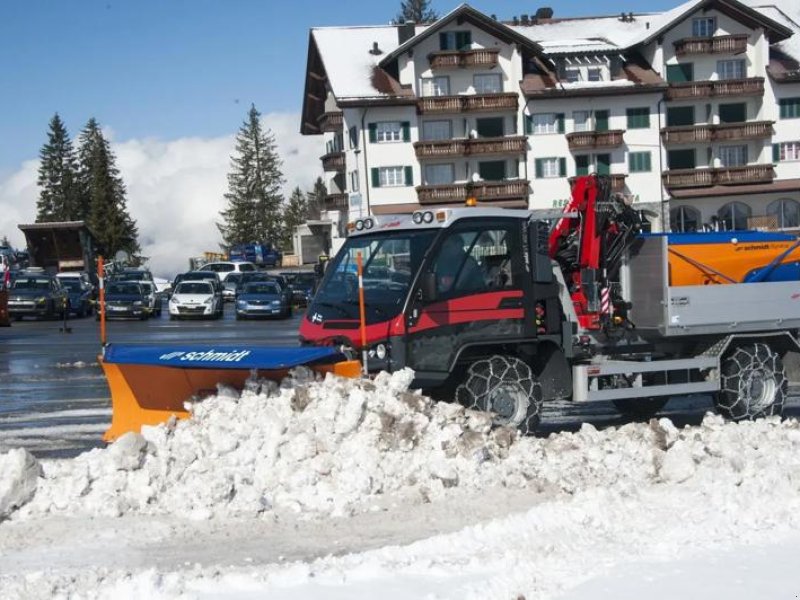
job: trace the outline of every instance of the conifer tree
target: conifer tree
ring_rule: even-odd
[[[109,258],[121,250],[135,256],[140,250],[137,225],[127,211],[125,185],[116,166],[116,159],[96,120],[92,117],[80,135],[79,158],[80,167],[79,174],[82,200],[88,208],[87,223],[95,235],[102,252]]]
[[[77,177],[78,168],[74,149],[65,126],[57,112],[49,122],[48,141],[40,150],[40,163],[38,173],[38,184],[40,192],[37,202],[37,211],[36,222],[43,222],[81,220],[84,216],[80,210]]]
[[[322,211],[326,209],[324,203],[327,190],[322,177],[318,177],[314,184],[313,189],[307,193],[307,203],[308,207],[307,212],[307,219],[312,220],[320,220]]]
[[[285,210],[284,217],[284,227],[283,248],[288,249],[292,247],[292,239],[296,229],[308,220],[308,210],[309,206],[308,199],[298,186],[292,192]]]
[[[437,13],[430,7],[430,0],[402,0],[400,11],[395,19],[398,23],[402,23],[406,21],[413,21],[416,23],[428,23],[436,21],[438,17]]]
[[[226,247],[239,243],[258,241],[276,244],[285,239],[283,220],[283,198],[281,190],[284,180],[281,168],[282,162],[278,154],[274,136],[270,130],[263,131],[260,121],[260,113],[252,104],[246,119],[237,133],[234,154],[231,158],[231,170],[228,175],[228,190],[225,196],[226,208],[220,212],[221,220],[217,225]]]

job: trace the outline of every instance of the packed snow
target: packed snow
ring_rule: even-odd
[[[380,374],[375,380],[316,379],[309,370],[297,369],[284,382],[250,381],[242,394],[222,387],[216,396],[191,406],[192,417],[125,435],[109,446],[68,460],[37,460],[22,449],[0,455],[0,595],[4,598],[370,598],[547,598],[640,597],[643,589],[656,599],[684,595],[695,578],[708,597],[747,598],[793,597],[792,571],[779,571],[784,552],[800,550],[800,426],[796,420],[769,419],[733,424],[709,413],[700,426],[677,429],[667,418],[599,430],[586,423],[579,431],[538,438],[490,427],[490,416],[432,400],[408,389],[413,373]],[[744,565],[750,553],[762,567],[755,578],[739,572],[737,586],[708,560],[728,553]],[[657,589],[647,585],[648,579],[663,580]]]

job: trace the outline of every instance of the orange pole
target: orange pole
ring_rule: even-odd
[[[102,347],[105,347],[106,343],[105,295],[104,274],[104,261],[101,255],[98,259],[99,296],[100,312],[100,334]]]
[[[363,276],[362,255],[359,251],[357,254],[357,268],[358,280],[359,300],[360,326],[362,353],[362,367],[364,376],[367,376],[367,363],[368,353],[367,346],[366,325],[365,306],[363,282]]]

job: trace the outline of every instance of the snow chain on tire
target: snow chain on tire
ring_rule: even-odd
[[[717,396],[717,408],[722,415],[732,420],[738,421],[774,415],[782,415],[788,384],[783,363],[779,355],[766,344],[757,343],[737,347],[723,359],[721,371],[721,389]]]
[[[494,413],[493,424],[500,426],[516,427],[522,434],[533,433],[539,424],[542,400],[541,386],[526,363],[516,357],[496,355],[490,358],[474,362],[468,369],[464,381],[456,390],[456,400],[465,407],[470,409]]]

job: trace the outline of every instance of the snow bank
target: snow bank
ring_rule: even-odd
[[[272,382],[251,382],[241,395],[225,388],[216,396],[194,406],[192,419],[144,429],[142,435],[128,434],[106,449],[94,450],[72,460],[44,462],[45,474],[32,500],[18,511],[19,520],[47,514],[115,516],[127,513],[170,514],[196,519],[255,515],[272,511],[297,513],[310,518],[374,510],[387,501],[419,504],[442,498],[452,489],[476,491],[501,488],[525,488],[551,495],[612,487],[625,495],[648,483],[680,484],[696,478],[715,484],[752,485],[800,489],[800,428],[796,421],[764,420],[733,425],[709,414],[700,427],[677,430],[668,419],[599,430],[586,424],[576,433],[557,433],[545,439],[517,437],[514,431],[490,428],[489,416],[408,392],[411,371],[379,375],[374,382],[329,378],[316,382],[308,370],[299,369],[279,386]]]
[[[0,455],[0,522],[16,509],[22,506],[32,498],[35,492],[39,478],[42,474],[41,464],[25,449],[16,449]]]

